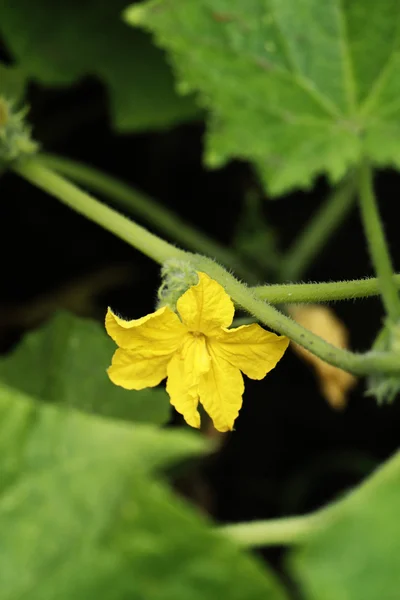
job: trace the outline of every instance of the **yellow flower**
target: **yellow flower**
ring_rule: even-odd
[[[241,407],[244,385],[241,371],[252,379],[262,379],[280,360],[288,345],[289,339],[266,331],[256,324],[242,326],[235,329],[228,329],[234,318],[234,304],[221,285],[202,272],[198,272],[199,282],[187,290],[177,301],[178,316],[169,307],[164,307],[151,314],[136,320],[124,321],[109,309],[106,318],[106,330],[120,348],[116,350],[108,374],[112,382],[127,389],[137,390],[158,385],[164,378],[168,378],[166,388],[172,404],[191,427],[200,427],[199,400],[212,419],[216,429],[220,431],[231,430]]]

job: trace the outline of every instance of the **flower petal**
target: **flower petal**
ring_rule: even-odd
[[[215,427],[218,431],[225,432],[233,429],[234,422],[237,417],[242,404],[242,397],[244,390],[243,378],[239,369],[235,367],[229,362],[219,355],[217,355],[209,344],[207,345],[211,358],[211,368],[200,379],[199,387],[200,397],[200,402],[213,421]]]
[[[163,307],[153,313],[138,319],[128,321],[124,320],[108,309],[105,323],[107,332],[114,341],[123,349],[140,351],[145,348],[153,351],[155,356],[170,354],[175,351],[182,341],[187,329],[181,322],[178,316],[168,307]]]
[[[198,284],[188,289],[177,301],[177,309],[182,320],[189,330],[201,332],[207,335],[217,331],[221,327],[228,327],[232,322],[234,314],[234,306],[232,301],[221,285],[204,273],[198,272],[199,280]]]
[[[113,356],[112,363],[107,372],[111,381],[115,384],[130,390],[138,390],[158,385],[167,375],[167,365],[171,358],[171,355],[166,355],[156,356],[149,352],[138,352],[121,349],[117,349]]]
[[[257,324],[252,324],[243,326],[233,329],[224,329],[208,340],[209,345],[215,348],[215,352],[252,379],[261,379],[265,377],[267,373],[275,367],[277,363],[282,357],[287,348],[290,340],[284,336],[280,336],[265,330]]]
[[[211,361],[206,348],[205,339],[203,336],[199,337],[188,334],[182,346],[179,351],[175,353],[169,364],[167,369],[168,377],[166,389],[170,397],[171,403],[178,412],[182,414],[186,422],[193,427],[200,428],[200,415],[197,409],[199,398],[199,393],[198,388],[200,376],[209,370]]]

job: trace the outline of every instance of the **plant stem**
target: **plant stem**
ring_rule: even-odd
[[[359,375],[376,372],[399,373],[399,355],[389,352],[370,352],[361,356],[333,346],[318,336],[309,331],[270,305],[261,300],[248,288],[222,267],[207,257],[186,252],[177,248],[98,201],[46,167],[32,157],[14,164],[12,168],[17,173],[38,187],[57,198],[75,210],[116,235],[157,262],[162,264],[169,259],[174,258],[189,262],[196,270],[206,272],[223,286],[234,302],[256,317],[260,321],[276,331],[285,335],[324,360],[328,363]]]
[[[303,275],[319,252],[353,207],[355,202],[356,196],[355,191],[356,183],[353,176],[344,181],[342,185],[332,193],[312,217],[310,221],[301,232],[298,237],[291,246],[282,260],[280,272],[280,279],[283,281],[296,281]]]
[[[239,260],[235,253],[224,247],[189,225],[173,213],[145,194],[134,189],[117,179],[105,174],[94,168],[66,158],[42,153],[38,158],[41,163],[81,184],[85,185],[117,202],[120,206],[132,211],[189,248],[215,258],[226,266],[232,268],[241,276],[247,271],[245,266],[239,264]],[[316,302],[351,299],[379,294],[378,282],[376,278],[362,280],[309,284],[292,284],[261,286],[253,288],[257,296],[273,304],[303,302]],[[348,197],[354,186],[347,184],[331,196],[316,216],[309,229],[315,228],[315,240],[317,240],[320,220],[324,221],[346,216],[346,209],[353,207],[352,196]],[[400,275],[395,275],[396,286],[400,288]],[[302,245],[300,238],[292,248]]]
[[[168,243],[94,198],[34,159],[29,159],[13,164],[13,170],[33,184],[58,199],[89,219],[103,227],[121,239],[140,249],[144,254],[161,264],[170,258],[175,258],[187,260],[187,256],[185,252]]]
[[[41,163],[83,185],[106,196],[128,210],[135,213],[190,249],[214,258],[243,277],[249,270],[240,263],[240,259],[229,249],[222,246],[185,222],[173,213],[145,194],[134,189],[121,181],[94,168],[66,158],[48,154],[41,154],[38,158]],[[310,284],[293,284],[260,286],[253,289],[259,297],[273,304],[303,302],[316,302],[351,299],[379,294],[378,281],[375,277],[371,279]],[[315,216],[308,229],[315,241],[305,249],[303,235],[293,245],[293,261],[298,256],[304,256],[298,263],[297,273],[306,270],[306,254],[310,258],[322,241],[321,234],[326,241],[326,223],[337,226],[353,205],[353,197],[354,183],[347,182],[342,188],[332,195]],[[395,275],[396,287],[400,287],[400,275]],[[290,255],[284,261],[290,263]]]
[[[380,490],[386,486],[397,485],[400,469],[400,452],[397,452],[392,458],[380,467],[360,485],[351,490],[341,498],[311,514],[270,520],[258,521],[221,526],[217,530],[243,547],[258,547],[276,545],[289,545],[301,543],[307,540],[317,532],[328,526],[334,525],[335,521],[344,514],[358,513],[361,505],[368,506],[368,501]]]
[[[359,197],[362,219],[372,261],[377,275],[383,303],[388,316],[394,323],[400,319],[400,301],[398,292],[393,277],[394,273],[391,259],[380,216],[378,210],[377,201],[373,190],[372,175],[370,167],[365,163],[360,167],[359,178]]]
[[[40,154],[37,159],[43,164],[78,183],[94,191],[107,197],[129,212],[140,217],[166,235],[177,241],[185,247],[191,250],[196,251],[215,259],[233,270],[248,281],[249,277],[249,269],[232,250],[216,242],[200,231],[186,222],[173,212],[163,206],[145,194],[134,189],[130,186],[109,175],[105,174],[94,168],[66,158],[47,154]]]
[[[400,355],[390,352],[370,352],[362,354],[357,354],[334,346],[309,331],[271,305],[258,298],[253,292],[220,266],[209,259],[198,255],[192,255],[191,262],[197,270],[203,271],[222,285],[235,303],[257,318],[260,322],[265,324],[274,330],[288,337],[326,362],[332,365],[343,369],[357,375],[364,375],[374,372],[399,373],[400,367]]]
[[[365,279],[344,281],[313,283],[283,284],[275,284],[259,286],[251,288],[258,297],[272,304],[295,303],[313,303],[344,300],[380,295],[378,278],[367,278]],[[400,274],[396,274],[392,278],[397,289],[400,288]]]
[[[324,511],[320,511],[309,515],[299,516],[261,521],[256,521],[222,526],[218,528],[219,532],[235,541],[239,546],[256,548],[265,546],[290,545],[301,543],[308,539],[308,537],[325,525],[327,520]]]

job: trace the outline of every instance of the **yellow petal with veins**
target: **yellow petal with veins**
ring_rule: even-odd
[[[215,348],[215,352],[227,360],[230,364],[239,369],[251,379],[261,379],[265,377],[267,373],[273,369],[282,357],[288,346],[289,340],[284,336],[279,336],[271,332],[265,330],[257,324],[251,324],[238,327],[234,329],[223,329],[214,336],[210,337],[209,342]]]
[[[193,427],[200,428],[200,415],[197,409],[199,400],[199,381],[201,376],[209,370],[210,366],[210,357],[207,351],[204,335],[196,336],[188,333],[180,350],[176,352],[168,365],[167,371],[168,377],[166,389],[170,397],[171,403],[180,414],[182,414],[186,422]]]
[[[348,393],[355,385],[357,381],[353,375],[325,362],[299,345],[292,342],[292,346],[296,353],[313,367],[319,380],[322,394],[332,407],[340,410],[346,406]],[[337,347],[348,348],[348,333],[346,328],[330,308],[319,305],[311,304],[305,305],[291,306],[288,310],[293,319],[311,331]]]
[[[171,355],[154,356],[153,353],[144,351],[140,352],[121,349],[117,349],[113,356],[112,363],[107,372],[111,381],[115,384],[130,390],[140,390],[149,387],[153,387],[159,384],[167,375],[167,365],[171,358]]]
[[[221,285],[202,272],[198,272],[199,280],[198,284],[188,289],[177,301],[177,309],[181,318],[183,323],[187,326],[190,331],[196,331],[209,335],[215,332],[222,327],[228,327],[232,322],[234,314],[234,306],[232,301]]]
[[[207,345],[211,358],[211,367],[200,379],[199,385],[200,401],[206,411],[213,421],[215,427],[218,431],[225,432],[233,429],[234,422],[237,417],[242,404],[242,397],[244,390],[243,378],[239,369],[235,367],[221,356],[216,353],[214,347],[208,343]]]
[[[144,348],[150,355],[152,351],[155,356],[170,354],[181,344],[187,329],[181,322],[178,316],[168,307],[163,307],[151,314],[135,320],[124,320],[109,309],[106,316],[106,329],[111,338],[116,342],[119,347],[128,350],[134,350],[139,352]]]

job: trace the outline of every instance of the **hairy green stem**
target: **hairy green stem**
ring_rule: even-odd
[[[366,279],[343,281],[312,283],[284,284],[275,284],[259,286],[251,288],[256,294],[260,298],[272,304],[305,303],[313,303],[334,301],[368,297],[379,295],[380,291],[378,278],[366,278]],[[392,277],[397,290],[400,288],[400,274],[397,274]]]
[[[37,157],[41,163],[83,185],[114,200],[122,207],[137,214],[190,249],[200,252],[216,259],[242,276],[248,271],[235,254],[185,222],[176,215],[142,192],[136,190],[115,178],[87,165],[63,157],[47,154],[41,154]],[[309,284],[295,284],[260,286],[253,289],[259,297],[273,304],[304,302],[316,302],[351,299],[379,294],[378,280],[374,277],[370,279]],[[309,261],[332,230],[337,226],[354,204],[354,180],[346,183],[330,197],[314,217],[307,229],[312,241],[308,244],[305,236],[301,235],[284,261],[288,265],[298,273],[305,270]],[[400,275],[395,275],[396,287],[400,287]]]
[[[280,333],[285,335],[329,363],[359,375],[376,372],[399,373],[399,355],[386,352],[372,352],[360,355],[333,346],[318,336],[309,331],[256,296],[254,292],[236,279],[222,267],[207,257],[186,252],[177,248],[103,204],[33,158],[14,163],[14,171],[38,187],[57,198],[75,210],[116,235],[160,264],[172,258],[190,262],[196,270],[203,271],[207,273],[221,284],[236,303],[263,323]]]
[[[261,322],[266,324],[274,330],[285,335],[323,360],[328,363],[358,375],[364,375],[374,372],[399,373],[400,355],[389,352],[370,352],[363,354],[357,354],[334,346],[312,333],[290,318],[282,313],[273,306],[258,298],[254,292],[241,283],[219,265],[205,257],[193,255],[191,261],[197,270],[202,270],[223,285],[227,292],[237,304],[254,316]]]
[[[359,200],[361,213],[370,253],[377,275],[383,303],[388,316],[393,322],[397,322],[400,318],[400,301],[398,292],[393,277],[394,273],[389,251],[377,205],[377,201],[374,193],[372,179],[372,173],[370,167],[365,163],[360,167],[359,178]]]
[[[311,263],[325,245],[327,241],[342,222],[353,207],[356,199],[355,188],[356,183],[354,177],[350,176],[341,186],[332,193],[312,217],[309,223],[306,225],[285,255],[282,260],[280,271],[280,279],[283,281],[296,281],[306,272]]]
[[[189,249],[214,258],[229,268],[233,269],[237,274],[249,281],[249,269],[232,250],[216,242],[150,197],[113,177],[94,168],[66,158],[47,154],[40,154],[37,159],[43,164],[76,182],[108,198],[129,212],[140,217],[166,235],[170,237]]]

